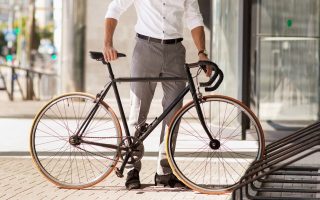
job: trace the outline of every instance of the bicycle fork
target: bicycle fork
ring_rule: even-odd
[[[201,111],[200,102],[202,99],[202,97],[198,97],[197,92],[189,67],[186,64],[186,69],[189,82],[190,91],[192,95],[197,113],[201,124],[205,131],[207,135],[210,140],[209,146],[214,150],[215,150],[219,149],[221,145],[220,141],[212,137],[212,136],[206,125],[202,110]]]

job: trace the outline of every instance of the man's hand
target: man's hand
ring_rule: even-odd
[[[200,53],[199,56],[199,61],[208,61],[209,60],[206,54],[202,53]],[[206,69],[206,76],[209,77],[211,76],[212,72],[212,68],[209,66],[207,66]]]
[[[205,50],[205,35],[204,28],[203,26],[199,26],[197,27],[192,29],[191,32],[194,42],[196,46],[199,51],[198,55],[199,57],[199,61],[207,61],[209,60],[204,50]],[[206,75],[208,77],[210,77],[212,73],[212,68],[209,66],[207,66]],[[201,49],[204,52],[200,52]]]
[[[103,53],[104,57],[105,60],[109,62],[110,61],[116,60],[117,58],[117,50],[111,46],[107,45],[105,45]]]
[[[114,47],[113,49],[113,36],[115,29],[117,25],[117,20],[112,18],[107,18],[105,21],[105,29],[104,44],[104,48],[103,53],[105,61],[109,62],[117,59],[117,51]]]

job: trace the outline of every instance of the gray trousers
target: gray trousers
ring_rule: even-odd
[[[185,48],[181,43],[173,44],[163,44],[151,42],[137,38],[133,54],[131,69],[131,77],[186,77],[186,73],[184,69],[185,59]],[[142,124],[146,121],[150,106],[155,90],[157,83],[153,82],[132,82],[130,94],[131,106],[128,124],[131,134],[138,134],[136,131],[136,127]],[[165,175],[172,172],[166,158],[164,135],[167,128],[174,114],[182,105],[182,101],[180,101],[176,107],[171,111],[163,121],[160,139],[159,153],[157,171],[158,175]],[[162,101],[162,106],[165,110],[176,97],[185,87],[186,83],[177,81],[178,82],[162,82],[162,87],[164,95]],[[141,162],[138,162],[133,165],[126,166],[129,170],[134,168],[140,171],[141,169]]]

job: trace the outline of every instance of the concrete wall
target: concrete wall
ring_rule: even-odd
[[[85,33],[86,0],[70,0],[68,1],[62,1],[62,22],[61,33],[62,37],[61,46],[61,86],[62,92],[82,91],[84,87],[83,81],[84,79],[84,63],[82,57],[85,51],[85,46],[83,42],[86,32]]]
[[[104,18],[108,5],[112,0],[87,0],[87,9],[86,46],[85,75],[85,90],[90,93],[97,94],[106,82],[106,68],[101,64],[89,58],[89,50],[101,51],[103,48],[104,22]],[[114,44],[118,51],[127,54],[127,58],[122,58],[117,61],[113,62],[115,76],[129,76],[131,58],[135,40],[134,41],[135,35],[134,26],[136,22],[136,16],[135,9],[132,5],[128,11],[123,14],[120,19],[115,33]],[[197,62],[197,51],[191,37],[190,31],[186,29],[183,43],[187,50],[187,62]],[[121,96],[125,99],[129,98],[129,83],[122,83],[118,86],[120,87]],[[155,99],[162,99],[162,91],[161,87],[158,87],[155,95]],[[210,46],[210,32],[206,28],[207,42],[207,50]]]

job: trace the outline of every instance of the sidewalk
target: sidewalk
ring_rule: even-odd
[[[155,187],[153,179],[156,168],[156,157],[158,150],[157,145],[159,141],[159,136],[160,130],[158,129],[145,141],[145,151],[149,154],[143,158],[143,166],[141,174],[141,179],[143,188],[140,190],[127,191],[124,186],[125,178],[119,178],[113,173],[103,181],[94,187],[83,190],[66,190],[58,188],[44,178],[36,169],[33,165],[29,153],[29,138],[30,130],[35,112],[40,108],[40,102],[34,103],[24,104],[20,102],[10,107],[6,104],[0,104],[0,125],[1,129],[0,133],[2,137],[0,141],[0,200],[5,199],[16,199],[31,200],[46,199],[75,199],[79,200],[86,199],[128,199],[133,200],[148,199],[198,199],[229,200],[231,195],[206,195],[179,188],[164,188],[160,186]],[[268,131],[265,134],[267,142],[275,141],[293,132]],[[320,167],[319,158],[319,154],[304,159],[296,164],[307,166]],[[260,194],[266,197],[270,197],[289,196],[298,197],[297,193],[284,193],[280,194],[272,192]],[[282,188],[286,187],[293,188],[310,188],[310,185],[289,184],[278,184],[270,186]],[[303,197],[319,198],[319,194],[307,194]],[[289,176],[285,179],[293,179],[298,180],[302,177],[293,176]],[[17,113],[21,113],[20,109],[25,110],[21,117],[16,119]],[[320,176],[311,177],[318,181]],[[159,111],[154,109],[152,113],[154,115]],[[29,109],[22,109],[25,105]],[[8,117],[1,119],[1,115]]]
[[[86,200],[105,199],[118,200],[159,200],[163,199],[168,200],[172,199],[177,200],[181,199],[186,200],[190,199],[201,200],[230,200],[230,194],[226,195],[208,195],[202,194],[181,188],[173,188],[158,186],[154,186],[154,182],[153,180],[156,167],[156,159],[152,157],[143,158],[143,167],[141,173],[142,190],[127,191],[124,186],[125,178],[119,178],[113,173],[103,181],[94,187],[83,190],[70,190],[60,189],[47,180],[37,171],[32,162],[30,157],[0,157],[0,199],[35,200],[47,199]]]

